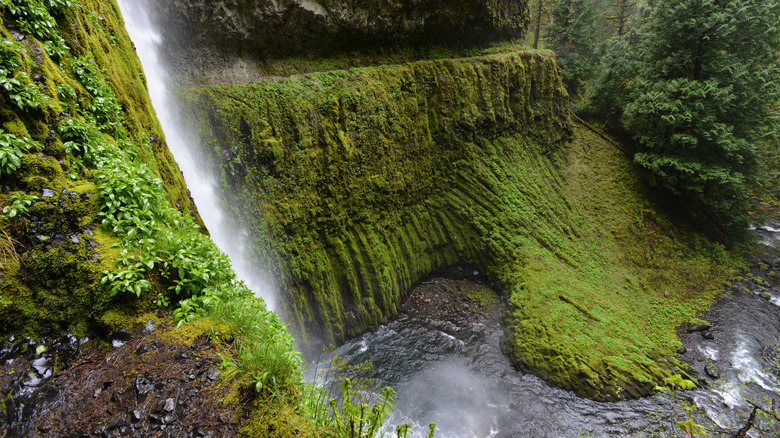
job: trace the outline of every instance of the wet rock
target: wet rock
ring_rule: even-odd
[[[153,333],[155,332],[155,328],[154,323],[152,320],[148,320],[145,325],[144,330],[143,328],[142,332],[144,335],[148,335]]]
[[[52,190],[48,189],[43,189],[42,192],[42,197],[47,198],[52,198],[56,195],[55,194]]]
[[[167,398],[164,403],[163,408],[164,411],[169,413],[174,411],[175,407],[175,400],[172,398]]]
[[[126,329],[122,329],[118,331],[112,336],[112,340],[117,340],[125,342],[129,341],[132,337],[130,333],[128,333]]]
[[[211,368],[207,373],[207,378],[212,381],[218,378],[220,374],[220,372],[214,368]]]
[[[43,378],[45,379],[51,376],[51,362],[49,358],[45,357],[41,357],[34,360],[32,364],[32,368]]]
[[[180,401],[176,406],[175,412],[177,417],[180,418],[185,418],[186,414],[186,410],[188,405],[186,401]]]
[[[149,393],[154,390],[154,385],[148,380],[144,374],[139,374],[136,379],[135,384],[136,393],[138,398],[139,403],[143,403],[146,399]]]
[[[140,421],[143,417],[143,414],[138,410],[133,410],[131,414],[131,422],[135,423],[136,422]]]
[[[151,352],[157,350],[157,346],[153,343],[147,343],[142,345],[136,349],[135,353],[136,355],[140,355]]]
[[[70,238],[72,243],[76,244],[80,244],[80,239],[75,235],[71,235]]]
[[[33,373],[28,373],[26,379],[22,382],[23,386],[27,387],[32,388],[40,386],[43,382],[43,379],[38,376],[37,374]]]
[[[155,8],[150,16],[166,28],[181,29],[172,33],[167,47],[173,69],[187,69],[197,65],[213,69],[233,62],[231,57],[244,54],[266,57],[308,56],[409,43],[436,44],[454,40],[461,41],[466,35],[472,42],[521,37],[530,17],[525,3],[512,0],[444,0],[435,2],[415,1],[391,2],[380,0],[349,1],[343,0],[314,1],[306,0],[192,0],[185,2],[153,2]]]
[[[106,429],[105,425],[97,424],[92,427],[92,434],[98,436],[103,436],[104,433]]]
[[[703,331],[705,332],[701,332],[701,336],[705,339],[711,340],[714,339],[714,335],[712,332],[708,331]]]
[[[711,328],[709,324],[697,324],[695,325],[691,325],[687,330],[688,333],[701,332],[707,331]]]
[[[717,367],[714,363],[710,362],[706,364],[704,369],[707,376],[714,379],[719,379],[720,375],[719,371]]]
[[[23,390],[6,400],[6,406],[7,418],[12,421],[21,422],[25,423],[45,410],[56,403],[60,397],[60,393],[56,388],[48,387],[27,391]]]

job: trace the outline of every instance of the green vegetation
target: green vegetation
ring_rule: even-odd
[[[649,1],[643,24],[613,44],[602,68],[602,74],[581,108],[587,114],[606,118],[611,125],[622,129],[637,141],[639,149],[634,160],[650,172],[651,184],[659,184],[670,197],[675,197],[694,219],[723,235],[745,227],[750,210],[756,209],[758,200],[775,182],[777,117],[776,106],[780,91],[777,81],[780,38],[777,21],[780,5],[777,1],[742,0],[738,1],[657,1]]]
[[[21,160],[22,154],[34,150],[39,149],[40,145],[36,142],[32,142],[26,137],[19,138],[14,135],[6,133],[0,128],[0,175],[4,175],[10,174],[17,170],[21,165]]]
[[[697,234],[678,230],[648,198],[631,164],[613,143],[580,126],[572,132],[567,110],[568,100],[551,57],[524,53],[329,72],[245,85],[217,86],[180,90],[195,130],[202,132],[213,160],[220,165],[235,220],[245,221],[255,239],[255,257],[266,266],[281,266],[282,288],[290,292],[286,316],[298,333],[313,342],[323,329],[327,339],[344,340],[395,314],[412,283],[440,268],[458,263],[476,264],[502,283],[509,306],[504,317],[508,326],[507,351],[518,364],[581,394],[605,400],[651,393],[656,382],[685,366],[672,359],[680,343],[674,329],[707,305],[733,267],[740,265],[722,247]]]
[[[344,340],[396,314],[411,285],[435,270],[460,263],[477,265],[504,286],[506,350],[515,362],[560,386],[603,401],[647,394],[661,381],[686,369],[673,357],[680,345],[674,327],[695,317],[718,292],[721,281],[742,265],[721,245],[671,222],[649,198],[637,175],[637,168],[605,134],[571,123],[568,97],[554,59],[546,53],[501,53],[463,59],[446,59],[446,50],[435,61],[327,72],[251,84],[183,89],[179,94],[222,177],[233,221],[247,221],[253,241],[253,255],[259,266],[275,267],[286,295],[286,317],[304,342]],[[236,278],[227,259],[206,236],[152,110],[141,69],[114,1],[0,0],[0,100],[0,182],[2,186],[0,225],[0,332],[41,336],[66,330],[110,332],[157,306],[170,309],[184,330],[203,331],[226,343],[225,366],[233,371],[234,398],[246,436],[372,436],[378,432],[393,405],[393,392],[386,390],[373,407],[356,398],[348,380],[344,383],[341,403],[331,402],[323,414],[322,393],[302,382],[300,354],[281,319]],[[668,160],[665,140],[653,136],[653,127],[688,123],[694,115],[710,124],[694,136],[673,137],[686,145],[710,142],[717,133],[728,133],[714,142],[726,155],[714,159],[751,169],[764,125],[744,123],[737,128],[703,116],[727,112],[732,117],[762,117],[768,108],[740,84],[703,78],[699,88],[677,78],[666,78],[663,87],[651,67],[654,51],[624,67],[638,78],[631,87],[639,98],[630,106],[621,90],[612,101],[624,106],[645,150],[636,161],[653,171]],[[701,62],[697,71],[736,71],[758,84],[774,66],[759,56],[756,72],[743,56],[765,55],[775,44],[752,46],[743,38],[736,42],[751,49],[715,66]],[[718,185],[715,205],[697,197],[706,207],[729,209],[747,198],[745,189]],[[286,73],[315,66],[338,67],[353,60],[285,60],[268,67]],[[709,180],[742,184],[743,177],[716,166]],[[771,33],[763,21],[751,20],[760,3],[750,1],[747,15],[731,14]],[[661,122],[649,116],[659,101],[672,109]],[[701,105],[692,109],[663,94],[668,91]],[[575,60],[574,89],[588,70]],[[575,24],[565,13],[583,2],[563,2],[562,21]],[[624,47],[640,47],[630,39],[642,33],[628,33],[619,40]],[[621,73],[614,73],[605,84],[616,85]],[[408,425],[400,425],[395,435],[408,435]],[[661,38],[645,48],[664,49]],[[776,1],[765,6],[777,16]],[[694,193],[712,194],[695,185]],[[696,159],[707,155],[694,147]]]
[[[13,191],[0,197],[3,208],[1,228],[13,243],[15,256],[2,266],[2,331],[23,330],[32,335],[41,335],[69,327],[84,332],[100,328],[103,314],[118,306],[129,310],[146,307],[149,300],[112,299],[110,290],[100,286],[101,270],[105,277],[123,276],[128,252],[138,251],[137,233],[161,227],[173,227],[192,220],[167,204],[166,197],[187,212],[189,198],[184,195],[183,182],[177,171],[166,170],[172,161],[165,147],[152,148],[149,133],[161,134],[146,94],[139,67],[115,4],[111,9],[101,2],[83,1],[77,9],[74,2],[57,0],[44,1],[2,1],[3,25],[0,46],[0,80],[3,86],[4,109],[0,115],[0,158],[2,183]],[[115,45],[103,44],[104,28],[117,29],[125,37]],[[142,210],[166,221],[135,227],[144,221],[135,214]],[[138,290],[150,282],[141,273],[123,285]],[[169,283],[155,281],[155,290],[164,293]],[[155,205],[134,203],[142,197],[156,201]],[[82,14],[102,15],[103,20],[90,20]],[[115,243],[125,248],[115,265],[115,258],[120,252]],[[133,227],[119,227],[135,219]],[[201,235],[189,224],[192,233]]]
[[[661,184],[686,201],[699,220],[711,216],[714,222],[729,227],[746,225],[745,212],[755,187],[761,187],[758,143],[766,133],[776,130],[776,122],[770,122],[770,106],[779,96],[777,51],[780,47],[780,32],[777,26],[780,4],[776,1],[743,0],[726,2],[714,1],[650,2],[654,9],[644,30],[643,47],[645,51],[638,66],[633,102],[627,106],[625,117],[627,129],[634,133],[643,150],[635,158],[638,163],[652,172]]]
[[[549,48],[556,53],[556,59],[562,71],[562,78],[572,96],[579,94],[582,84],[589,79],[596,65],[597,58],[596,35],[596,16],[592,4],[585,0],[562,0],[552,9],[552,22],[546,30],[546,37]]]

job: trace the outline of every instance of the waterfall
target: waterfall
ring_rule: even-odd
[[[144,0],[117,0],[125,21],[126,29],[134,43],[145,72],[149,94],[165,135],[168,146],[180,168],[200,214],[215,243],[230,259],[236,274],[257,296],[263,298],[270,310],[276,310],[276,300],[272,282],[262,277],[249,259],[246,245],[249,233],[240,227],[226,226],[217,189],[219,179],[211,173],[211,169],[207,166],[202,165],[197,152],[198,139],[183,129],[178,117],[178,108],[169,90],[171,82],[159,56],[159,49],[164,39],[154,26],[147,12],[148,8]]]

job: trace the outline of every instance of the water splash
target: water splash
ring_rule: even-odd
[[[218,180],[197,152],[195,145],[199,143],[192,135],[183,129],[178,116],[178,108],[170,92],[171,80],[159,56],[159,50],[163,42],[162,35],[158,32],[148,14],[149,7],[144,0],[118,0],[127,30],[134,43],[145,72],[150,96],[165,135],[169,149],[178,163],[199,212],[215,243],[230,259],[237,276],[259,297],[264,299],[269,309],[276,310],[276,298],[273,283],[264,277],[250,260],[246,246],[248,232],[233,225],[227,226],[222,213],[223,209],[217,192]]]

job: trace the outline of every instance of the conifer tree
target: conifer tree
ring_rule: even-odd
[[[644,30],[636,77],[632,81],[632,102],[625,107],[624,120],[626,128],[635,134],[642,151],[635,156],[636,162],[648,169],[660,184],[687,202],[692,212],[727,227],[743,225],[753,188],[759,185],[760,166],[758,142],[777,126],[769,106],[778,99],[778,65],[780,0],[649,0],[652,11]]]
[[[613,14],[605,17],[614,24],[618,36],[621,36],[625,34],[627,30],[627,25],[633,9],[637,4],[636,0],[615,0],[612,4]]]
[[[562,78],[572,94],[577,93],[582,82],[588,79],[595,66],[598,53],[596,49],[595,34],[597,29],[596,16],[590,2],[586,0],[561,0],[552,11],[552,22],[545,32],[549,46],[555,53],[562,72]]]

